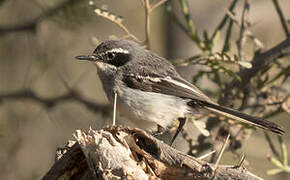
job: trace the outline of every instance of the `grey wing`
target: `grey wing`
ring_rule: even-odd
[[[164,77],[154,74],[150,73],[152,74],[145,74],[147,75],[141,74],[131,74],[123,75],[123,79],[122,80],[128,87],[141,90],[143,91],[159,93],[169,95],[176,96],[182,98],[187,98],[189,99],[203,101],[212,102],[209,97],[208,97],[204,94],[196,87],[190,83],[183,79],[179,77],[163,76]]]
[[[277,124],[255,117],[248,115],[227,107],[221,106],[217,104],[212,101],[197,88],[191,84],[181,78],[168,76],[162,77],[150,74],[150,75],[145,76],[138,74],[140,75],[127,75],[123,76],[123,81],[128,87],[138,89],[144,91],[160,93],[175,96],[182,98],[187,98],[192,100],[188,102],[188,106],[194,107],[197,105],[205,108],[209,110],[220,114],[254,126],[271,131],[278,134],[283,134],[286,132],[277,125]]]

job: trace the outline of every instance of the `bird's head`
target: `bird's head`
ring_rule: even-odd
[[[143,49],[140,45],[132,41],[128,40],[109,40],[104,42],[103,42],[99,45],[96,48],[92,54],[88,55],[84,55],[76,56],[76,59],[80,60],[84,60],[91,61],[95,62],[98,67],[102,66],[102,67],[106,66],[107,68],[111,67],[112,68],[117,68],[122,66],[126,64],[131,61],[138,51],[142,52],[141,49]]]

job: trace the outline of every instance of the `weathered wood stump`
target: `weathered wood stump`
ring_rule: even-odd
[[[111,126],[98,130],[94,130],[90,129],[87,133],[78,129],[74,135],[76,141],[67,147],[57,152],[57,160],[51,168],[43,178],[44,180],[63,179],[136,179],[140,180],[151,179],[161,179],[172,180],[181,179],[185,180],[200,179],[261,179],[244,168],[240,167],[220,165],[216,167],[214,165],[185,154],[171,147],[140,129],[136,129],[118,126]]]

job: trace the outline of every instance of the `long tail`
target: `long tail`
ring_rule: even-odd
[[[256,117],[251,116],[230,108],[207,102],[204,101],[200,103],[209,110],[220,114],[228,117],[242,122],[247,124],[251,124],[252,125],[263,129],[268,130],[281,135],[285,134],[285,131],[281,129],[278,125],[272,122],[267,121]]]

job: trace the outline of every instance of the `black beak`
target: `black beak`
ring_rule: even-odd
[[[93,55],[86,55],[88,56],[84,55],[82,55],[74,57],[79,60],[94,61],[98,61],[99,59],[97,56]]]

